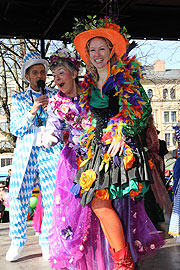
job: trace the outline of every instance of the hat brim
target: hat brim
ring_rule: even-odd
[[[87,63],[89,59],[89,55],[87,51],[86,45],[88,41],[89,40],[96,37],[102,37],[106,38],[111,41],[111,42],[113,45],[117,58],[118,58],[126,52],[126,42],[123,36],[118,32],[112,29],[106,28],[95,28],[97,29],[93,29],[82,32],[78,35],[76,37],[74,41],[75,46],[83,61],[87,64]]]
[[[22,65],[21,72],[22,78],[27,82],[29,81],[25,78],[26,70],[30,67],[34,65],[36,65],[40,64],[44,65],[46,73],[48,72],[48,61],[44,59],[32,59],[28,61]]]

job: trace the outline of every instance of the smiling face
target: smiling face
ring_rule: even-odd
[[[53,68],[52,72],[53,78],[54,76],[54,81],[58,88],[65,94],[69,97],[72,97],[76,95],[76,84],[75,79],[77,76],[77,72],[75,69],[71,74],[71,71],[67,68],[65,66],[61,65],[62,66],[57,66]]]
[[[109,58],[110,54],[110,50],[105,40],[101,38],[95,38],[91,40],[89,44],[89,54],[91,63],[97,68],[97,70],[103,69],[107,69],[107,65]]]

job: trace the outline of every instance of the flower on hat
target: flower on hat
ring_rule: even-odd
[[[76,36],[82,32],[89,30],[100,28],[105,28],[112,29],[120,33],[127,41],[129,40],[131,36],[127,33],[127,30],[125,26],[124,26],[121,28],[116,22],[114,18],[114,20],[111,18],[107,16],[106,16],[103,18],[97,19],[97,17],[96,15],[92,16],[91,15],[87,15],[87,18],[83,18],[77,19],[79,18],[74,18],[75,20],[74,26],[72,28],[72,32],[67,32],[61,37],[64,39],[66,39],[66,42],[73,43]]]
[[[50,56],[50,66],[52,67],[54,66],[63,64],[63,62],[69,62],[74,65],[77,70],[79,70],[81,65],[81,61],[79,56],[72,51],[71,51],[67,48],[63,47],[61,48],[60,48],[54,53]]]

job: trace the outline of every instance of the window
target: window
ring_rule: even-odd
[[[164,112],[164,122],[167,123],[169,122],[169,112],[165,111],[167,112]]]
[[[170,133],[165,133],[165,139],[167,146],[170,146]]]
[[[172,142],[173,146],[176,146],[176,136],[173,132],[172,137]]]
[[[171,88],[173,89],[170,89],[170,97],[171,99],[175,99],[175,89]]]
[[[152,89],[148,89],[148,97],[150,100],[153,96],[153,90]]]
[[[163,89],[163,99],[167,99],[168,95],[168,90],[167,89]]]
[[[172,111],[171,114],[171,120],[172,122],[176,122],[176,111]]]
[[[6,166],[11,165],[12,161],[12,158],[2,158],[1,161],[1,167],[2,167]]]

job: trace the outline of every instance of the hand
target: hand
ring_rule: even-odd
[[[55,144],[59,141],[58,140],[53,134],[52,136],[53,132],[51,129],[51,131],[47,131],[43,133],[42,138],[42,145],[46,148],[50,148],[54,142]]]
[[[40,107],[41,105],[43,109],[46,110],[47,108],[48,103],[46,95],[42,95],[40,96],[35,100],[33,105],[30,111],[31,114],[34,115],[35,115]]]
[[[123,136],[122,136],[120,141],[119,142],[115,142],[115,140],[114,138],[107,152],[108,155],[109,153],[111,157],[114,157],[118,152],[119,150],[119,156],[121,156],[122,155],[125,144],[125,142],[126,138]]]

